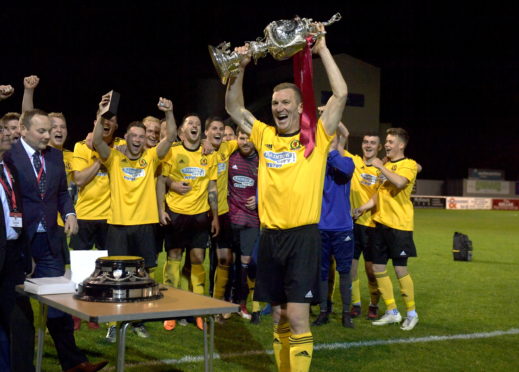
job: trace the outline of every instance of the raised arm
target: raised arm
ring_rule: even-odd
[[[10,85],[0,85],[0,101],[4,100],[10,97],[14,92],[14,88]]]
[[[337,146],[337,150],[339,151],[341,155],[343,154],[345,149],[348,142],[349,134],[349,132],[345,125],[341,122],[340,121],[338,127],[337,132],[338,137],[339,135],[339,142]]]
[[[324,36],[318,40],[312,49],[313,54],[319,54],[323,63],[332,91],[332,95],[329,99],[326,105],[326,109],[321,117],[326,131],[328,135],[332,135],[336,130],[338,125],[341,120],[347,97],[347,85],[331,53],[326,45],[325,37]],[[321,23],[316,26],[319,30],[324,32],[324,27]]]
[[[30,75],[32,76],[25,77],[23,82],[24,84],[24,92],[22,102],[22,113],[26,111],[34,109],[34,104],[33,97],[35,88],[39,85],[39,78],[35,75]]]
[[[249,47],[248,44],[244,46],[236,48],[235,52],[243,56],[240,64],[238,76],[230,79],[227,87],[225,99],[225,107],[227,112],[235,123],[241,127],[249,136],[251,132],[253,123],[256,119],[244,106],[243,89],[243,81],[245,68],[251,59],[249,53]]]
[[[101,115],[104,109],[109,103],[111,98],[109,93],[104,95],[103,95],[98,108],[97,114],[96,121],[93,132],[93,143],[96,150],[99,154],[102,160],[106,160],[109,156],[111,151],[110,147],[104,142],[103,137],[103,119]]]
[[[157,105],[159,109],[165,113],[166,121],[166,137],[161,140],[157,147],[157,154],[160,159],[164,158],[167,154],[172,144],[175,140],[177,136],[177,128],[173,112],[173,106],[172,101],[165,98],[160,97]]]

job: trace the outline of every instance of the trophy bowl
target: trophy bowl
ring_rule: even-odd
[[[208,47],[211,58],[221,82],[221,83],[225,85],[231,76],[235,76],[238,72],[239,65],[240,61],[239,56],[233,52],[234,56],[225,52],[227,50],[220,46],[216,47],[209,45]]]
[[[159,288],[159,284],[149,277],[144,266],[144,258],[136,256],[108,256],[96,259],[96,266],[94,272],[78,286],[78,290],[74,297],[80,300],[98,302],[131,302],[155,300],[163,297]]]
[[[247,42],[249,45],[249,52],[255,63],[270,53],[275,60],[286,60],[305,48],[308,37],[312,37],[314,41],[323,36],[323,32],[318,31],[316,24],[312,19],[302,18],[297,17],[290,20],[281,20],[271,22],[264,30],[264,37],[256,40]],[[208,46],[210,56],[222,84],[226,84],[230,77],[236,76],[239,72],[239,66],[243,56],[229,50],[231,43],[223,42],[216,47]],[[341,19],[341,13],[336,13],[329,21],[321,23],[325,26],[333,24]]]

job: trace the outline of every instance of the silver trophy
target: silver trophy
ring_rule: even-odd
[[[325,33],[318,31],[315,23],[312,19],[302,18],[296,18],[289,20],[272,21],[264,30],[264,38],[249,42],[250,54],[256,64],[259,58],[264,58],[269,52],[275,60],[286,60],[305,48],[307,36],[312,36],[315,41]],[[211,58],[219,76],[222,84],[226,84],[229,78],[238,75],[240,62],[243,57],[234,51],[229,51],[230,43],[223,42],[216,47],[208,46]],[[329,21],[321,23],[325,26],[331,25],[341,19],[341,13],[336,13]]]

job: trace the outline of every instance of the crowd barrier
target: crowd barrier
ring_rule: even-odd
[[[414,195],[410,197],[415,208],[432,208],[456,210],[508,210],[519,211],[519,198],[498,198],[476,197],[443,196],[430,196]]]

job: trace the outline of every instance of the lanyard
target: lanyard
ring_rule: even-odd
[[[45,165],[45,161],[43,153],[40,155],[42,156],[38,155],[41,159],[41,166],[37,176],[37,181],[39,185],[41,178],[44,171]]]
[[[37,179],[38,189],[40,186],[40,184],[42,176],[44,171],[45,165],[45,161],[44,156],[42,151],[41,156],[39,153],[38,155],[40,158],[41,166],[39,172],[38,170]],[[44,193],[41,193],[41,199],[45,198],[44,197]],[[33,162],[31,157],[29,157],[34,168],[35,169]]]
[[[8,203],[12,209],[13,212],[16,212],[17,210],[16,196],[13,190],[9,184],[10,183],[6,184],[2,178],[0,178],[0,183],[4,189],[6,196],[10,199],[11,203]],[[7,173],[8,177],[12,184],[14,184],[14,180],[8,168],[4,162],[4,168]]]

